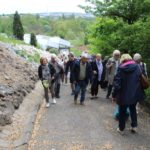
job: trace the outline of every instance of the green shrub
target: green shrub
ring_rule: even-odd
[[[149,88],[145,91],[146,93],[146,97],[147,95],[146,100],[147,101],[150,103],[150,88]]]

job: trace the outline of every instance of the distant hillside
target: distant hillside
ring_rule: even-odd
[[[66,17],[69,17],[74,16],[76,18],[80,17],[81,18],[94,18],[94,16],[92,14],[82,13],[66,12],[50,12],[48,13],[38,13],[39,16],[44,17],[50,16],[53,17],[57,17],[55,18],[64,16]]]

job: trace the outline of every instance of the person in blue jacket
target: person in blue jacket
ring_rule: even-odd
[[[113,99],[111,100],[116,101],[119,106],[119,126],[117,129],[118,132],[123,133],[124,129],[125,129],[126,119],[126,113],[128,107],[130,111],[131,123],[131,130],[132,132],[136,132],[138,124],[137,123],[137,119],[136,106],[137,102],[145,99],[145,94],[140,81],[141,73],[138,64],[135,63],[135,61],[133,61],[131,56],[128,54],[123,54],[121,57],[121,61],[120,59],[121,64],[118,69],[117,73],[114,80],[114,89],[112,95]]]

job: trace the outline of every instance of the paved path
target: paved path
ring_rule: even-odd
[[[62,85],[61,90],[61,98],[57,100],[57,104],[53,105],[49,108],[45,108],[44,102],[39,111],[34,128],[31,141],[30,141],[28,149],[31,150],[150,150],[150,118],[147,114],[140,112],[138,120],[139,126],[138,133],[132,135],[128,130],[130,126],[130,120],[127,126],[126,131],[124,136],[120,135],[116,130],[117,126],[117,121],[114,120],[113,116],[114,106],[112,105],[110,100],[105,99],[105,92],[101,89],[99,97],[97,100],[90,100],[90,96],[88,93],[87,96],[85,106],[78,105],[74,105],[73,98],[70,94],[70,85],[66,86]]]

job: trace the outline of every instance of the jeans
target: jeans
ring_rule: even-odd
[[[110,85],[109,83],[108,87],[107,96],[108,98],[110,96],[112,91],[113,85]]]
[[[85,99],[86,88],[87,86],[86,82],[84,80],[80,80],[79,82],[75,84],[75,88],[74,99],[77,100],[78,96],[78,95],[80,92],[81,91],[80,103],[81,101],[82,103]]]
[[[122,131],[125,129],[126,117],[127,108],[129,108],[130,112],[131,122],[131,127],[137,127],[137,115],[136,108],[136,104],[131,104],[133,105],[120,105],[119,108],[119,115],[120,113],[119,120],[119,129]]]
[[[48,95],[49,88],[47,87],[46,89],[44,86],[44,90],[45,98],[46,102],[49,103],[49,93]]]

